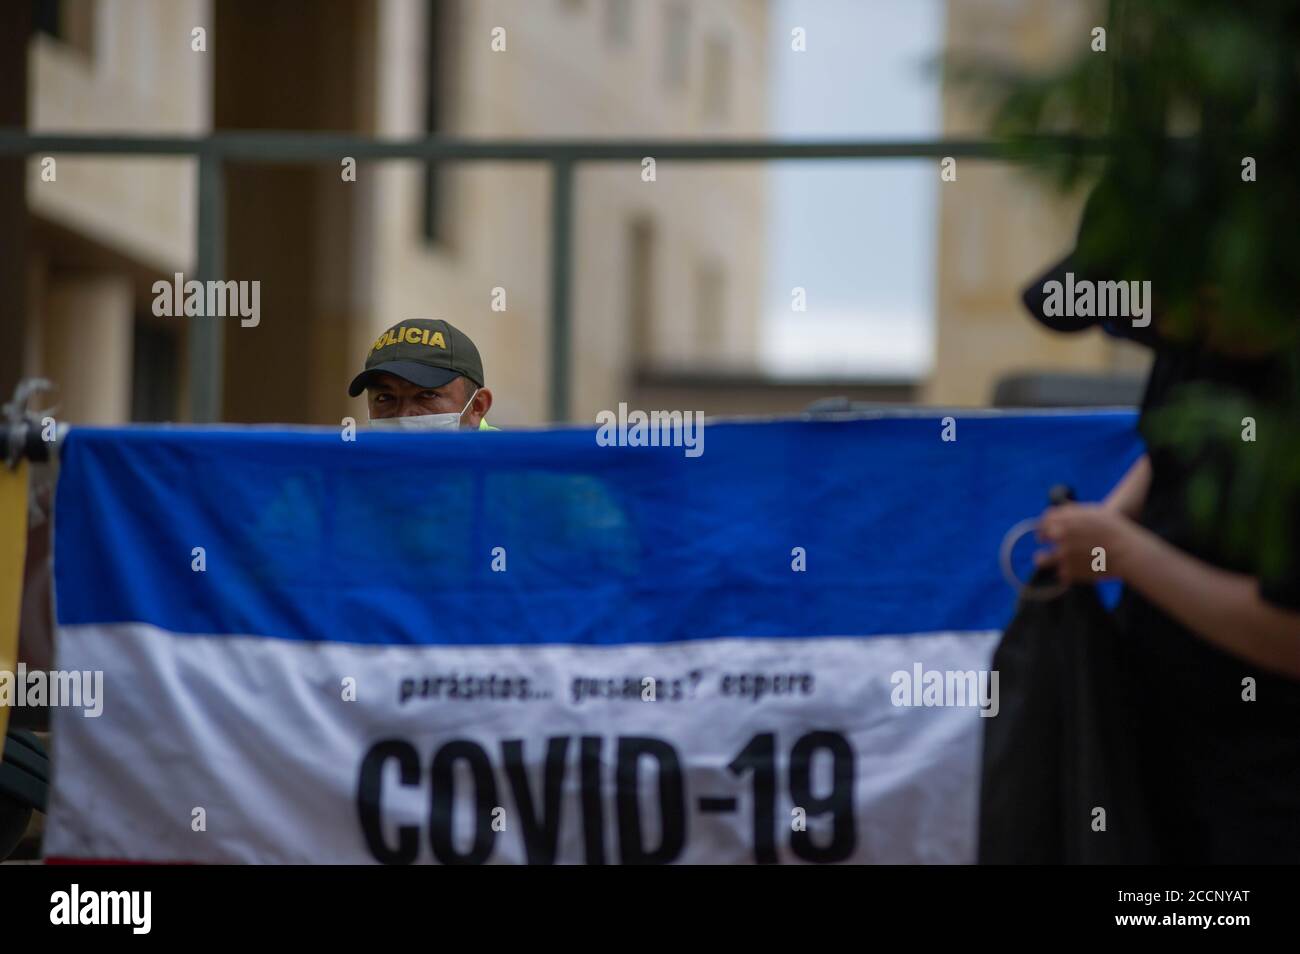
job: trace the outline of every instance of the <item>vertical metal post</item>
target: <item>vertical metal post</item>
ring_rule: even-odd
[[[220,420],[222,406],[224,319],[216,316],[188,317],[189,384],[191,421],[195,423],[210,423]],[[198,168],[197,277],[199,281],[220,280],[224,277],[225,221],[224,170],[222,157],[210,148],[204,147],[198,151]]]
[[[28,340],[28,214],[25,155],[19,151],[0,158],[0,245],[4,250],[0,260],[0,314],[0,402],[9,400],[23,375],[25,345]],[[0,125],[16,130],[25,129],[28,113],[28,52],[35,4],[0,4]]]
[[[573,186],[574,164],[570,158],[559,157],[552,160],[552,174],[550,310],[550,385],[549,404],[551,421],[558,422],[568,421],[570,407],[569,381],[571,324],[570,305],[573,227]]]

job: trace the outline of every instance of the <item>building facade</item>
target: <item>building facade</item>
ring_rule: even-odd
[[[1147,358],[1140,348],[1099,333],[1068,335],[1052,333],[1031,319],[1019,301],[1025,285],[1072,249],[1085,194],[1060,197],[1020,167],[1008,163],[959,159],[956,180],[941,183],[936,261],[936,349],[934,369],[921,395],[927,403],[977,407],[991,403],[998,381],[1022,372],[1070,373],[1101,377],[1135,375],[1144,369]],[[1046,0],[951,0],[947,5],[946,50],[1046,70],[1089,49],[1092,28],[1105,24],[1105,4]],[[946,83],[943,94],[943,136],[954,139],[987,137],[987,113],[968,91]]]
[[[50,377],[58,386],[59,416],[76,424],[186,419],[189,331],[194,321],[224,320],[222,418],[231,421],[336,424],[346,415],[365,420],[363,399],[347,399],[345,389],[372,341],[385,326],[413,317],[445,317],[478,343],[496,400],[492,420],[504,424],[540,424],[547,417],[550,175],[543,164],[358,162],[355,178],[343,174],[345,163],[233,163],[225,170],[225,278],[260,282],[260,316],[254,327],[237,320],[154,315],[154,281],[196,277],[196,163],[188,158],[31,157],[26,163],[27,254],[21,373]],[[395,138],[428,134],[488,139],[763,136],[766,106],[766,7],[760,0],[61,0],[37,3],[27,46],[26,125],[36,132],[203,135],[214,130],[344,132]],[[574,420],[591,420],[597,410],[632,399],[644,370],[747,365],[756,351],[766,190],[761,165],[612,162],[577,167],[572,297],[571,395]]]

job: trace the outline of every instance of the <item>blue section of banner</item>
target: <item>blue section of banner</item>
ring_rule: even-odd
[[[701,457],[687,457],[682,448],[599,447],[594,430],[429,434],[359,431],[350,443],[336,431],[171,428],[73,429],[65,440],[56,509],[56,591],[60,624],[141,621],[181,634],[227,634],[368,644],[611,644],[723,637],[795,637],[1001,629],[1012,613],[1015,596],[998,569],[998,546],[1010,525],[1041,512],[1052,484],[1069,483],[1083,500],[1099,500],[1141,452],[1132,412],[958,416],[954,441],[944,441],[941,417],[906,415],[846,421],[795,421],[708,424]],[[802,551],[807,569],[791,568]]]

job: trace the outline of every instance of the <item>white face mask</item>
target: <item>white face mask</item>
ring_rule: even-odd
[[[431,414],[369,419],[370,427],[377,429],[412,431],[428,431],[453,430],[461,428],[461,419],[479,391],[477,387],[460,413],[448,412]]]

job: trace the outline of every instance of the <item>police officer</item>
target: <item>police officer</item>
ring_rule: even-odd
[[[471,339],[448,322],[436,319],[411,319],[389,328],[373,343],[363,369],[350,383],[348,394],[355,397],[366,391],[370,426],[377,428],[423,431],[465,429],[496,430],[484,420],[492,404],[493,394],[485,385],[480,354]]]

